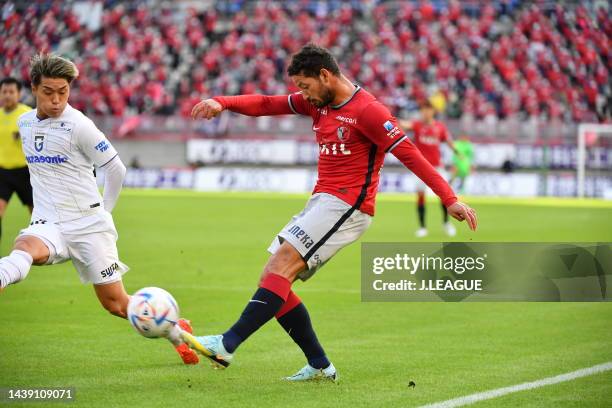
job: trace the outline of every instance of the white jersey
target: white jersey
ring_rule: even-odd
[[[62,114],[56,118],[38,119],[36,109],[19,116],[18,125],[23,147],[30,173],[34,205],[32,221],[61,222],[73,220],[103,211],[103,200],[98,189],[93,171],[95,166],[101,167],[108,163],[118,154],[101,131],[96,127],[94,123],[81,112],[67,105]]]

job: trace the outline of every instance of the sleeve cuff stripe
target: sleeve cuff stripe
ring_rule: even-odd
[[[406,139],[408,138],[406,137],[408,136],[404,135],[402,137],[393,143],[390,147],[385,150],[385,153],[389,153],[392,150],[400,143]]]
[[[292,94],[288,95],[288,103],[290,108],[295,114],[299,114],[295,109],[291,100],[291,95]]]
[[[103,167],[105,166],[113,160],[119,155],[117,154],[119,153],[115,154],[112,158],[102,165],[98,167]]]

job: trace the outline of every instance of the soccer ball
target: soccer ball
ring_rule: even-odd
[[[167,337],[171,329],[177,322],[179,318],[179,309],[176,301],[171,294],[161,288],[153,287],[147,287],[139,290],[132,296],[129,302],[127,310],[128,319],[133,327],[144,337],[151,338]]]

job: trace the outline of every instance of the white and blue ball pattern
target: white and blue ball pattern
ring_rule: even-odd
[[[128,315],[128,319],[133,327],[143,336],[149,338],[153,338],[166,337],[179,318],[179,309],[176,301],[171,294],[163,289],[155,287],[147,287],[139,290],[132,296],[129,302],[127,311]]]

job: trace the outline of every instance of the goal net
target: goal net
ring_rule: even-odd
[[[577,159],[576,163],[577,179],[577,197],[590,197],[612,199],[612,124],[588,124],[584,123],[578,125],[577,140]]]

